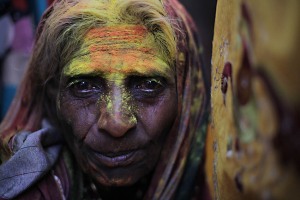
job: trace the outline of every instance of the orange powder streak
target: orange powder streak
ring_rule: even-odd
[[[147,37],[147,31],[145,27],[138,25],[130,26],[126,26],[104,27],[92,29],[87,35],[87,40],[93,41],[95,43],[90,45],[89,50],[91,57],[97,58],[100,51],[101,52],[105,52],[111,55],[116,55],[120,53],[122,54],[132,50],[133,49],[140,51],[143,53],[153,54],[154,52],[151,47],[143,47],[142,43]],[[124,56],[129,59],[133,57]]]
[[[84,73],[84,74],[96,72],[120,74],[134,73],[147,74],[155,73],[167,76],[170,72],[170,68],[166,62],[160,58],[160,54],[157,50],[153,35],[148,32],[144,26],[138,25],[117,25],[119,26],[102,27],[93,29],[88,32],[82,48],[79,53],[86,56],[80,56],[74,59],[71,63],[64,71],[66,75],[76,75]]]
[[[111,37],[118,40],[123,38],[129,40],[140,39],[138,40],[144,39],[147,33],[147,29],[143,26],[139,25],[118,25],[120,26],[115,26],[105,27],[95,28],[90,30],[87,35],[87,39],[92,39],[97,38],[101,39],[102,38],[106,38],[110,40],[112,38]]]

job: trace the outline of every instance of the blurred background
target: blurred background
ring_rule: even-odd
[[[50,0],[0,0],[0,121],[4,116],[15,94],[18,85],[24,73],[24,70],[28,62],[32,49],[36,27],[43,12],[52,1]]]
[[[28,62],[34,41],[35,30],[42,14],[45,10],[54,0],[0,0],[0,121],[2,120],[15,94],[18,85],[24,72],[24,70]],[[197,23],[200,34],[200,39],[203,45],[204,55],[204,62],[207,67],[210,67],[211,53],[213,33],[216,0],[181,0],[181,2],[187,9]]]

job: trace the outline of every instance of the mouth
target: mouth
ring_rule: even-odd
[[[128,151],[123,151],[111,153],[102,153],[94,151],[93,150],[94,159],[98,162],[107,167],[112,168],[121,167],[125,167],[130,165],[134,163],[139,161],[141,157],[140,154],[141,154],[139,150],[130,150]]]

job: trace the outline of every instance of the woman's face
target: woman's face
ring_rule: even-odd
[[[153,36],[142,26],[125,25],[112,27],[96,28],[89,31],[80,50],[74,58],[63,70],[58,101],[58,112],[65,130],[64,135],[79,164],[85,173],[91,176],[98,184],[106,186],[125,186],[133,184],[153,170],[158,161],[165,137],[171,129],[177,114],[177,97],[174,71],[161,57],[156,47]]]

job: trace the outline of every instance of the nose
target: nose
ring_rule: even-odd
[[[105,100],[105,106],[101,106],[99,119],[98,120],[98,126],[99,130],[107,133],[114,137],[118,138],[124,136],[131,129],[135,127],[137,123],[137,120],[135,116],[133,110],[131,105],[130,107],[130,99],[127,94],[122,94],[122,90],[114,90],[108,99]]]

